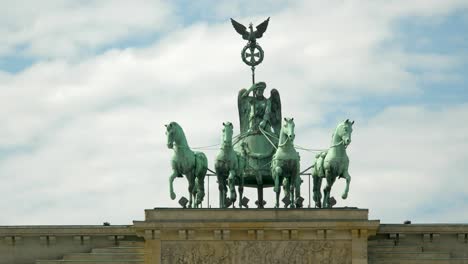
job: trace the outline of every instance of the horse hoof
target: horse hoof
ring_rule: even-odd
[[[173,192],[170,193],[170,197],[173,201],[176,197],[176,194]]]
[[[343,194],[342,197],[342,199],[347,199],[347,194]]]

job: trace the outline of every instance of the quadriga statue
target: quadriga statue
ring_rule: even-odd
[[[348,119],[336,126],[335,131],[332,136],[332,144],[328,150],[318,154],[316,157],[314,164],[314,169],[312,174],[313,178],[313,196],[316,207],[321,208],[321,207],[328,208],[332,206],[330,203],[330,195],[332,187],[337,177],[346,179],[346,186],[342,196],[343,199],[347,199],[351,177],[348,171],[349,163],[349,159],[346,152],[347,147],[351,142],[352,126],[355,122]],[[322,179],[326,178],[326,186],[324,189],[323,205],[321,200],[322,196],[321,191]]]
[[[183,177],[184,174],[188,181],[189,201],[188,208],[194,207],[198,208],[201,204],[204,198],[204,178],[205,178],[208,166],[206,155],[201,152],[195,152],[191,150],[188,144],[182,127],[177,122],[172,122],[166,126],[167,146],[175,151],[171,161],[172,170],[173,172],[169,179],[170,187],[170,196],[173,201],[176,197],[173,187],[173,182],[176,177]]]

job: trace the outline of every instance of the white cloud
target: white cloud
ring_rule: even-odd
[[[25,1],[20,0],[12,2],[3,1],[0,5],[0,35],[4,41],[0,48],[0,55],[18,52],[23,56],[27,56],[51,58],[74,58],[92,53],[106,45],[112,44],[117,41],[128,40],[150,33],[168,29],[174,22],[171,17],[172,9],[171,5],[165,1],[151,1],[147,0],[129,1],[114,0],[92,1],[80,1],[76,2],[60,0],[49,0],[37,2]]]
[[[367,204],[372,209],[371,214],[375,217],[382,217],[388,221],[402,222],[406,216],[412,220],[428,222],[432,220],[427,215],[421,216],[420,210],[427,207],[444,208],[450,207],[450,200],[467,195],[465,173],[466,165],[459,162],[468,159],[468,142],[466,138],[468,127],[460,122],[468,112],[468,105],[464,104],[440,109],[431,109],[420,107],[391,107],[363,124],[357,124],[352,151],[354,163],[353,169],[358,189],[358,203]],[[467,222],[468,218],[458,219],[451,214],[462,208],[468,208],[466,202],[461,201],[460,208],[451,208],[450,212],[443,216],[438,217],[441,221],[457,222]]]
[[[107,220],[113,223],[128,223],[140,215],[143,209],[158,206],[177,206],[177,202],[168,200],[169,160],[172,152],[165,148],[164,124],[174,119],[183,125],[192,147],[218,143],[223,121],[230,120],[237,126],[236,91],[250,84],[250,69],[241,62],[239,54],[244,42],[234,31],[227,20],[221,24],[209,25],[201,23],[168,33],[158,42],[145,48],[113,49],[95,57],[71,61],[65,58],[41,61],[19,74],[0,74],[0,148],[32,147],[31,151],[20,152],[0,160],[1,192],[10,199],[0,201],[0,210],[10,212],[0,216],[1,224],[89,224]],[[257,68],[257,80],[265,80],[270,88],[279,88],[282,98],[284,116],[294,116],[297,124],[297,143],[302,146],[322,148],[328,146],[332,127],[323,127],[325,117],[337,111],[357,119],[353,144],[350,148],[352,183],[349,201],[339,201],[339,205],[369,207],[373,217],[397,221],[421,206],[434,195],[449,189],[439,176],[449,170],[451,181],[462,181],[460,164],[455,164],[445,156],[467,157],[453,142],[464,144],[466,132],[457,123],[468,111],[466,106],[430,110],[422,107],[392,107],[375,116],[367,117],[361,112],[366,110],[356,103],[359,98],[376,96],[409,95],[425,92],[420,82],[431,76],[453,77],[449,72],[458,66],[460,59],[453,54],[443,55],[410,53],[397,46],[383,47],[381,43],[391,41],[396,33],[393,24],[399,17],[418,14],[418,8],[412,6],[407,9],[390,8],[391,12],[383,14],[387,2],[367,2],[357,7],[351,2],[320,4],[316,2],[307,2],[302,5],[297,4],[273,14],[269,29],[260,42],[266,53],[265,62]],[[142,28],[142,32],[152,31],[150,24],[165,16],[158,15],[123,19],[124,27]],[[111,26],[108,34],[86,45],[84,50],[109,43],[126,35],[125,30],[114,34]],[[101,30],[105,31],[122,14],[106,18],[101,24],[94,13],[89,13],[90,19]],[[82,50],[45,54],[31,47],[30,52],[53,57],[81,54]],[[55,19],[73,11],[50,2]],[[458,3],[448,3],[445,12],[434,11],[434,16],[444,15],[458,8]],[[181,195],[186,195],[185,180],[177,179],[175,184]],[[313,153],[303,153],[303,168],[312,163]],[[211,205],[216,205],[217,191],[212,178]],[[86,29],[95,28],[79,21],[70,24]],[[138,2],[135,8],[151,9],[147,2]],[[71,34],[70,43],[80,43],[80,35]],[[42,37],[29,37],[28,43],[41,43]],[[257,196],[250,188],[247,192],[253,203]],[[67,34],[44,32],[59,39]],[[411,195],[413,185],[422,195]],[[216,152],[207,152],[211,164]],[[395,204],[395,196],[403,198],[404,202]],[[422,76],[407,69],[417,67]],[[263,14],[250,20],[262,22]],[[342,192],[341,181],[333,190]],[[420,15],[431,14],[424,6]],[[446,221],[455,220],[449,212]],[[429,2],[436,9],[440,8],[436,2]],[[123,2],[113,7],[121,10]],[[21,203],[26,207],[11,207]],[[422,190],[422,181],[428,183]],[[414,147],[401,149],[401,145]],[[433,147],[436,153],[427,152]]]

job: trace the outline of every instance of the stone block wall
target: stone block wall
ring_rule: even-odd
[[[468,224],[381,224],[375,236],[369,238],[369,263],[398,263],[415,263],[468,264]]]
[[[120,240],[133,240],[137,239],[135,233],[130,226],[0,226],[0,264],[33,264],[36,260],[43,259],[48,259],[52,260],[61,258],[68,253],[82,253],[89,252],[92,248],[107,247],[115,245]]]

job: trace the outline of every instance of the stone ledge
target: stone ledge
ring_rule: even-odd
[[[293,222],[330,221],[339,221],[362,220],[368,221],[368,209],[346,208],[322,209],[309,208],[293,209],[211,209],[193,209],[171,208],[156,208],[145,210],[145,221],[150,222],[154,221],[159,222],[181,222],[185,221],[196,222],[216,222],[220,221],[239,222],[277,222],[281,221],[288,222],[295,221]]]
[[[80,235],[91,235],[95,236],[106,235],[134,235],[135,233],[132,228],[132,226],[65,226],[59,226],[53,225],[55,226],[0,226],[0,237],[5,236],[13,236],[17,235],[26,236],[41,236],[48,235],[52,236],[55,235],[59,236]]]
[[[382,234],[393,233],[397,234],[400,233],[408,234],[431,233],[468,233],[468,224],[446,224],[440,223],[442,224],[381,224],[377,232]]]

